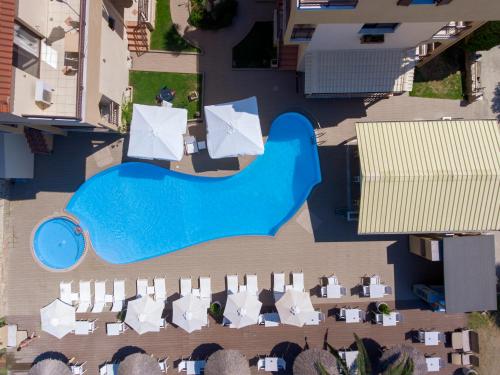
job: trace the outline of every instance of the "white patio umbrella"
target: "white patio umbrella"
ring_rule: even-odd
[[[173,315],[172,322],[189,333],[201,329],[206,324],[207,316],[207,311],[206,304],[199,298],[192,295],[187,295],[173,302]]]
[[[129,146],[127,156],[146,159],[157,159],[177,161],[181,160],[184,152],[184,143],[183,136],[186,132],[187,126],[187,110],[179,108],[169,108],[161,106],[154,106],[134,104],[131,125]]]
[[[230,295],[227,299],[226,305],[223,314],[231,323],[235,328],[242,328],[251,325],[257,324],[258,319],[262,305],[262,304],[255,295],[252,295],[247,292],[240,292]]]
[[[285,292],[285,294],[275,303],[281,322],[287,324],[302,327],[307,319],[308,314],[314,311],[310,297],[308,293],[291,289]]]
[[[41,323],[41,329],[46,332],[60,339],[75,329],[75,308],[72,306],[65,303],[58,299],[57,299],[48,305],[40,309]]]
[[[157,332],[160,330],[161,318],[164,308],[165,303],[161,300],[154,301],[150,296],[144,296],[129,302],[127,306],[127,311],[125,319],[125,323],[135,330],[137,333],[142,334],[148,332]]]
[[[207,126],[207,147],[210,157],[215,159],[217,158],[232,157],[240,155],[259,155],[264,153],[264,147],[260,124],[256,96],[241,100],[222,104],[206,106],[204,107]]]

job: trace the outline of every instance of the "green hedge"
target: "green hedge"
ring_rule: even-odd
[[[220,0],[220,2],[213,6],[212,11],[207,11],[205,2],[210,0],[191,0],[191,10],[188,21],[190,25],[203,29],[210,29],[214,30],[230,26],[235,15],[236,17],[238,5],[237,0]]]
[[[500,21],[492,21],[487,23],[483,26],[478,29],[469,36],[464,39],[463,48],[468,51],[473,52],[485,50],[488,50],[500,44]]]

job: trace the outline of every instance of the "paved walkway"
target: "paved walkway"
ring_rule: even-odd
[[[187,73],[199,73],[199,56],[196,54],[182,54],[170,52],[156,51],[151,51],[138,56],[137,54],[133,55],[133,63],[132,70],[160,72]]]

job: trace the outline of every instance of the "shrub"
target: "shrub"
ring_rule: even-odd
[[[378,306],[378,310],[383,314],[386,315],[390,314],[390,309],[388,305],[384,303],[382,303]]]
[[[203,29],[210,29],[214,30],[230,26],[234,17],[236,16],[238,4],[236,0],[220,0],[209,12],[206,8],[203,0],[191,0],[191,11],[188,20],[190,25]]]
[[[469,36],[465,38],[465,43],[464,41],[463,47],[466,51],[473,52],[485,50],[488,50],[500,44],[500,21],[491,21],[486,24],[475,31]]]

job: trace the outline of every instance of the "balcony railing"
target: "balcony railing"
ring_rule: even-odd
[[[298,8],[313,8],[317,7],[324,8],[328,8],[349,9],[357,7],[358,0],[298,0]]]
[[[467,23],[461,22],[451,22],[438,31],[432,38],[432,39],[436,40],[451,39],[457,36],[463,31],[469,28],[470,27]]]

